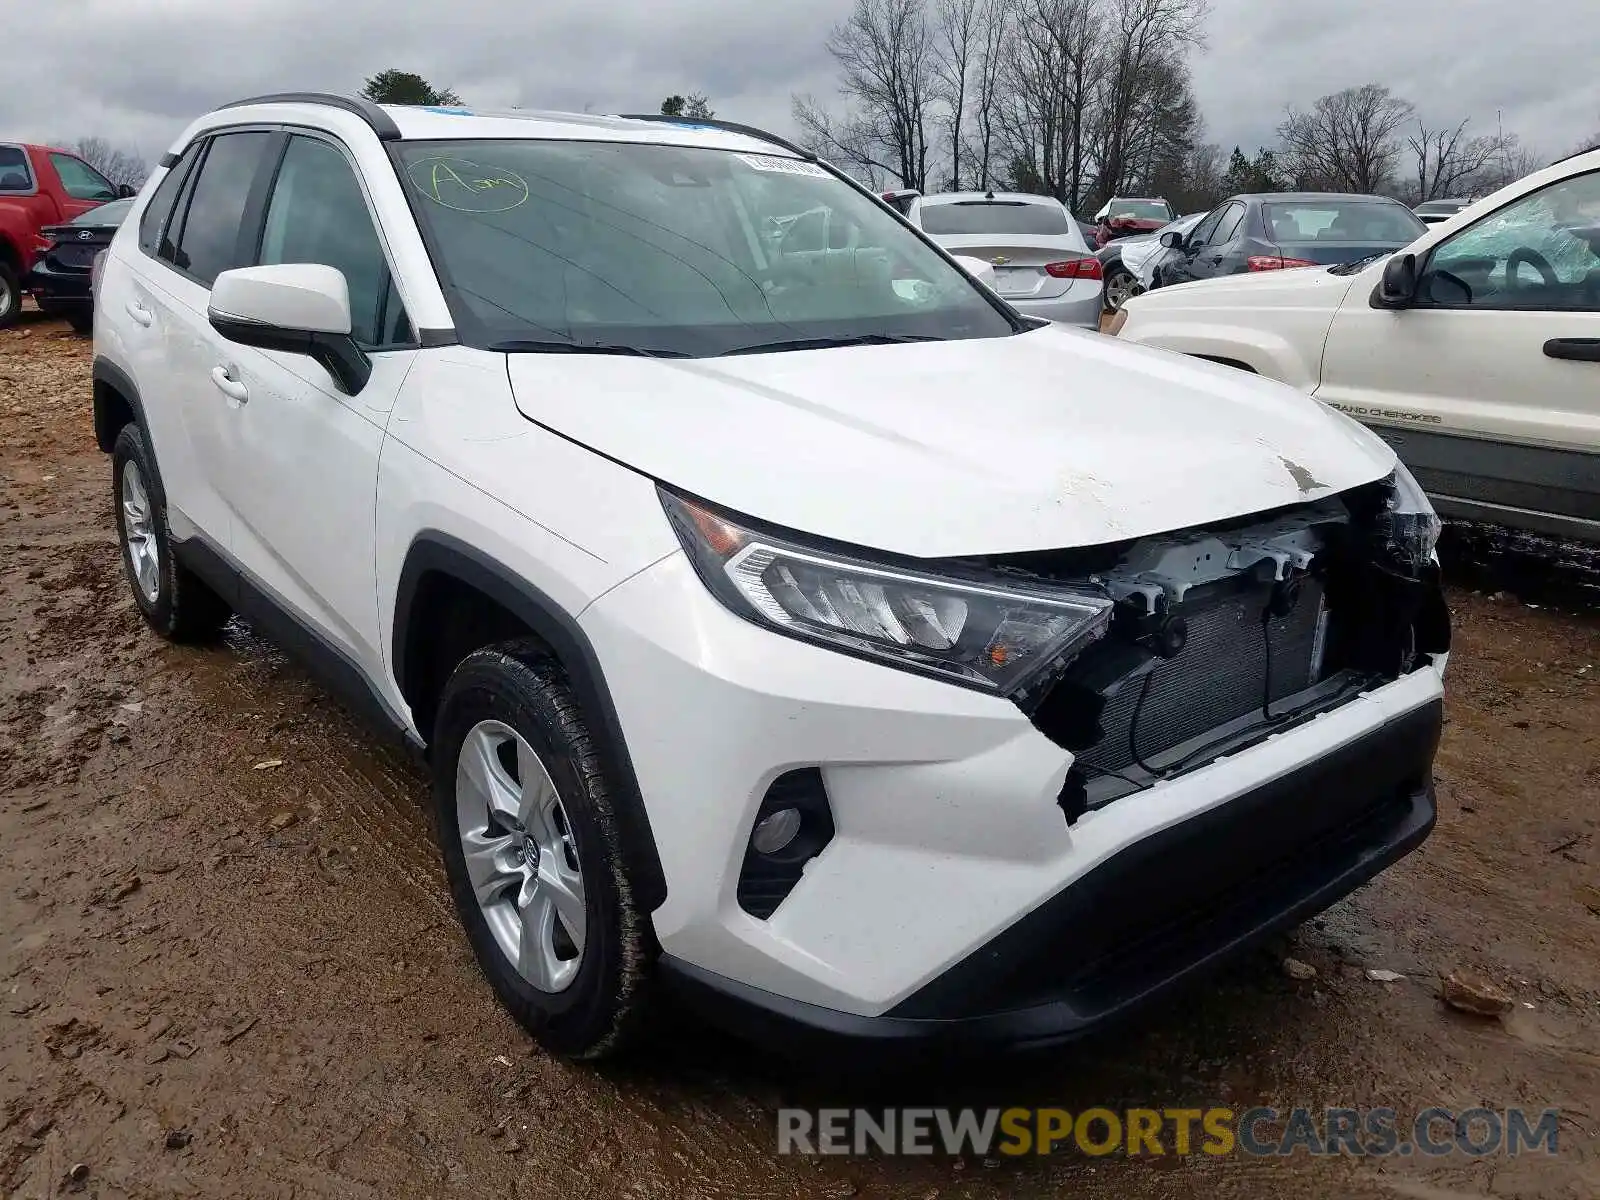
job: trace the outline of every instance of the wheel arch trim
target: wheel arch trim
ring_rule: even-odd
[[[422,580],[430,574],[441,574],[477,590],[518,618],[550,648],[562,666],[585,714],[599,725],[592,731],[602,740],[613,784],[619,790],[618,820],[624,841],[623,850],[640,907],[648,913],[660,907],[666,896],[666,882],[641,791],[614,702],[592,643],[574,618],[549,597],[505,565],[472,546],[442,531],[426,529],[415,535],[407,550],[396,588],[391,643],[393,676],[408,704],[413,696],[408,681],[413,650],[424,631],[412,621]]]
[[[109,414],[101,393],[101,384],[114,390],[127,404],[140,427],[148,432],[149,428],[138,389],[131,377],[121,368],[105,356],[96,356],[92,370],[93,396],[93,426],[97,444],[103,452],[110,453],[114,446],[117,430],[108,426]]]

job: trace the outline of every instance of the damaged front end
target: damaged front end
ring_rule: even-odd
[[[1246,748],[1424,666],[1449,650],[1449,622],[1433,552],[1439,522],[1404,468],[1391,477],[1323,500],[1240,520],[1085,550],[1026,554],[989,562],[995,568],[1102,592],[1115,603],[1106,635],[1013,697],[1042,732],[1075,756],[1059,800],[1070,825],[1085,813]]]

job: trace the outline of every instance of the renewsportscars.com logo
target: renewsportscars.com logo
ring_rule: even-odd
[[[1129,1156],[1203,1155],[1388,1157],[1464,1155],[1474,1157],[1558,1152],[1559,1110],[1426,1108],[1406,1122],[1394,1108],[1291,1108],[1127,1109],[1091,1108],[1075,1113],[1063,1108],[1013,1108],[1002,1109],[778,1109],[777,1146],[779,1154],[1020,1156],[1075,1152],[1096,1157],[1121,1151]]]

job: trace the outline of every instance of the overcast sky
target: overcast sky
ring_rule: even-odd
[[[720,116],[790,132],[789,95],[801,91],[832,100],[836,83],[823,41],[852,0],[465,0],[409,5],[402,0],[52,0],[22,21],[4,21],[16,38],[3,54],[5,87],[0,89],[0,138],[68,141],[99,134],[156,157],[191,118],[226,100],[269,91],[307,89],[355,92],[367,76],[387,67],[414,70],[483,107],[511,105],[606,112],[654,110],[670,92],[706,91]],[[1545,156],[1563,154],[1600,127],[1599,0],[1212,0],[1208,50],[1194,56],[1192,71],[1210,139],[1225,146],[1269,143],[1286,104],[1305,106],[1327,91],[1372,81],[1388,84],[1434,122],[1470,117],[1486,131],[1499,119]]]

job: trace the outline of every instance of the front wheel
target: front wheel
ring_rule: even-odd
[[[531,643],[513,643],[474,652],[455,668],[441,701],[431,753],[438,832],[451,893],[478,962],[502,1004],[551,1052],[574,1059],[601,1059],[624,1047],[641,1021],[654,943],[633,900],[612,796],[606,785],[603,759],[560,667]]]
[[[20,316],[22,297],[22,292],[18,275],[6,261],[0,260],[0,329],[6,328],[16,323]]]
[[[1126,301],[1143,290],[1136,277],[1123,264],[1117,263],[1107,270],[1105,279],[1104,292],[1104,309],[1112,313],[1120,312]]]

